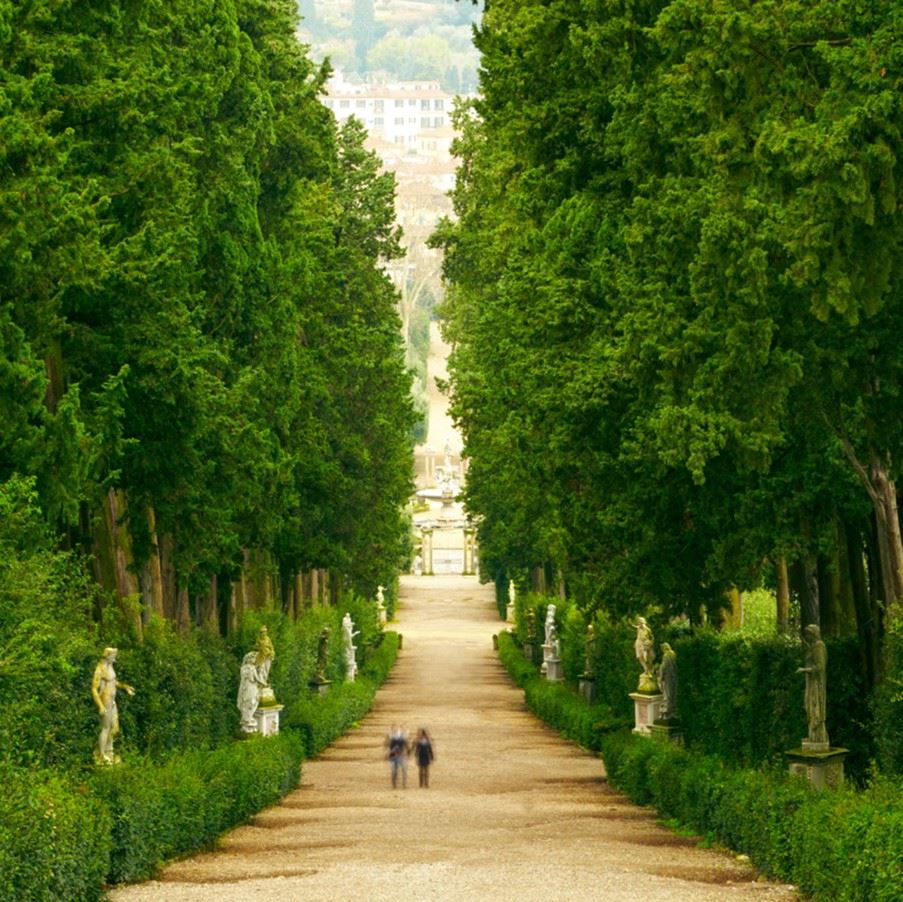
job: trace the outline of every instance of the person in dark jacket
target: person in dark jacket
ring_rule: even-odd
[[[428,788],[429,784],[429,769],[430,765],[434,759],[434,753],[430,737],[425,728],[420,728],[414,745],[414,749],[419,773],[419,786],[422,788]]]

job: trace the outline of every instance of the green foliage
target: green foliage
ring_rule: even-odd
[[[22,770],[0,763],[0,897],[18,902],[55,902],[62,899],[99,900],[103,898],[102,886],[109,871],[112,818],[105,806],[96,798],[87,793],[87,787],[57,773],[34,769]]]
[[[894,624],[889,631],[886,640],[885,668],[883,677],[874,694],[872,708],[877,763],[881,771],[888,774],[903,774],[903,731],[899,728],[903,719],[903,627],[899,624]]]
[[[376,691],[388,674],[398,652],[399,638],[397,633],[390,632],[383,635],[382,640],[359,670],[355,682],[335,682],[324,696],[307,689],[285,710],[284,729],[297,732],[302,738],[307,757],[316,755],[354,724],[370,709]]]
[[[125,882],[150,877],[165,859],[199,850],[210,844],[220,833],[264,807],[274,804],[298,784],[303,748],[299,739],[289,733],[268,738],[254,737],[211,752],[194,751],[179,753],[158,763],[139,758],[114,767],[97,769],[90,782],[91,790],[111,814],[112,828],[109,882]]]
[[[588,706],[571,686],[561,682],[553,683],[540,676],[536,667],[524,659],[522,652],[511,633],[503,632],[498,635],[499,658],[517,685],[524,689],[526,703],[539,717],[556,728],[565,736],[587,748],[598,750],[603,734],[624,725],[625,720],[615,715],[609,705],[603,702]]]
[[[778,771],[733,770],[725,766],[719,759],[624,732],[603,737],[602,752],[610,782],[640,804],[653,804],[663,816],[673,818],[745,855],[765,874],[798,885],[801,891],[814,900],[900,900],[899,868],[903,857],[903,833],[900,829],[903,788],[898,782],[881,781],[860,792],[845,788],[817,793],[805,781]]]

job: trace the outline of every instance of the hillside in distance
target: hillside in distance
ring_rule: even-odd
[[[472,26],[479,21],[482,4],[475,5],[469,0],[298,0],[302,19],[299,30],[300,40],[310,45],[313,58],[319,61],[326,57],[350,80],[382,82],[423,80],[439,82],[443,89],[452,93],[468,93],[476,90],[478,55],[472,43]]]

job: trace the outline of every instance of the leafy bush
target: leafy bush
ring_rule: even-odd
[[[875,748],[876,759],[881,771],[890,774],[903,774],[903,704],[903,623],[892,621],[888,626],[885,642],[884,675],[876,690],[873,703]]]
[[[159,764],[143,758],[96,770],[90,781],[93,794],[107,808],[112,823],[109,880],[116,883],[150,877],[165,859],[199,850],[213,841],[221,832],[247,819],[251,814],[278,801],[298,783],[303,750],[299,737],[284,732],[273,738],[255,737],[212,751],[179,752]]]
[[[653,804],[663,816],[674,818],[748,856],[763,873],[797,884],[812,899],[899,902],[903,897],[900,875],[903,864],[903,784],[885,779],[859,792],[848,786],[834,792],[817,793],[805,781],[778,770],[763,771],[730,769],[717,757],[698,754],[663,742],[657,742],[625,732],[604,736],[601,749],[610,782],[640,804]]]
[[[514,637],[509,631],[498,635],[498,645],[500,659],[517,685],[524,689],[526,703],[539,717],[558,729],[565,735],[587,748],[598,750],[601,736],[606,732],[624,725],[624,720],[616,717],[606,703],[589,704],[570,686],[563,682],[551,682],[541,677],[535,666],[525,660],[521,650],[516,646]]]
[[[102,899],[102,885],[109,869],[111,817],[105,807],[97,800],[88,796],[85,789],[66,777],[47,771],[17,769],[0,764],[0,898],[25,902],[54,902],[65,899],[92,900]]]
[[[373,652],[359,671],[355,682],[339,682],[332,684],[325,695],[316,694],[308,690],[293,702],[286,710],[284,729],[298,732],[301,736],[308,756],[316,755],[363,716],[370,709],[376,691],[385,679],[397,655],[399,643],[398,633],[390,632],[385,634],[383,640]]]

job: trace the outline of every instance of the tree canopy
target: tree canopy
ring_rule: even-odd
[[[697,617],[701,604],[716,613],[727,590],[773,580],[774,564],[787,563],[809,622],[868,631],[903,593],[895,482],[901,457],[900,392],[900,178],[901,77],[900,10],[893,4],[700,2],[693,0],[631,4],[577,0],[546,3],[493,1],[476,36],[482,59],[480,99],[459,111],[461,165],[455,195],[457,222],[441,227],[434,240],[446,248],[445,328],[452,343],[453,406],[470,458],[468,507],[478,519],[486,575],[522,574],[537,566],[555,572],[589,604],[627,613],[651,607]]]
[[[295,37],[296,9],[292,0],[178,0],[164,5],[124,2],[78,5],[0,0],[0,388],[6,427],[0,445],[0,480],[33,476],[44,515],[69,546],[94,552],[100,579],[121,592],[140,591],[147,608],[183,618],[217,578],[227,583],[258,552],[285,576],[321,567],[368,593],[390,578],[406,549],[401,506],[410,491],[412,413],[392,286],[379,267],[398,250],[393,224],[394,184],[362,148],[363,132],[352,124],[340,131],[319,98],[329,70],[313,66]],[[102,561],[117,554],[129,564],[116,583]]]

